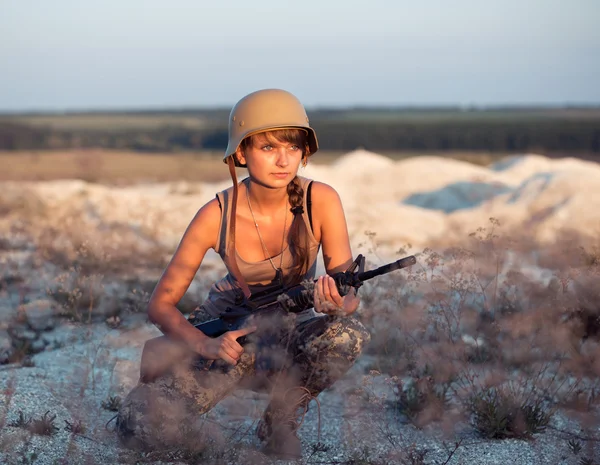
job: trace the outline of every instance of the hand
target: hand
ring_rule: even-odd
[[[319,277],[314,287],[314,307],[317,312],[332,315],[347,316],[355,312],[359,305],[360,301],[355,288],[351,288],[349,293],[343,297],[340,295],[334,280],[331,276],[326,275]]]
[[[212,360],[221,359],[232,365],[236,365],[244,350],[242,346],[237,341],[238,338],[249,334],[257,330],[256,325],[235,330],[229,331],[216,338],[207,337],[203,339],[197,351],[202,356],[207,359]]]

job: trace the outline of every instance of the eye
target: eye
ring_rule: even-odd
[[[268,151],[272,150],[273,147],[271,145],[267,144],[263,146],[262,145],[261,150]]]
[[[300,149],[298,145],[293,145],[289,148],[293,151],[296,151]]]

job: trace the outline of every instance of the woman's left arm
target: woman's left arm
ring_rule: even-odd
[[[315,303],[315,310],[322,313],[333,314],[345,316],[354,313],[359,306],[360,300],[353,287],[347,296],[342,297],[339,292],[331,275],[345,271],[353,261],[345,215],[339,195],[331,186],[318,182],[313,182],[312,191],[312,205],[313,227],[320,241],[327,275],[319,277],[315,287],[314,299]]]

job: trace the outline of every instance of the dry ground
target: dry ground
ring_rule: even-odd
[[[221,152],[165,153],[143,153],[127,151],[110,151],[99,149],[82,149],[63,151],[22,151],[12,152],[0,151],[0,181],[35,181],[65,179],[81,179],[87,181],[122,185],[143,182],[166,182],[175,181],[214,182],[229,179],[228,169],[221,161]],[[467,161],[480,165],[486,165],[500,158],[506,154],[494,154],[481,152],[452,152],[443,154],[450,158]],[[331,163],[344,154],[343,152],[321,151],[312,159],[310,163],[323,164]],[[422,155],[440,155],[429,153],[418,153],[396,152],[383,154],[394,159],[399,159]]]

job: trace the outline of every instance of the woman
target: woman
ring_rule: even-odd
[[[298,171],[318,149],[317,139],[302,105],[295,96],[283,90],[269,89],[248,94],[233,107],[229,121],[229,143],[224,157],[233,179],[233,186],[202,207],[191,222],[151,297],[148,308],[149,319],[171,340],[178,341],[206,361],[205,366],[180,364],[155,379],[141,381],[124,401],[117,420],[119,434],[126,444],[156,449],[184,443],[198,418],[236,388],[269,389],[270,402],[256,430],[266,453],[296,457],[301,456],[301,444],[296,432],[310,401],[340,378],[351,366],[371,337],[361,323],[351,316],[359,306],[359,297],[352,291],[342,297],[330,275],[347,269],[353,261],[344,213],[338,194],[328,185],[296,176]],[[209,249],[218,251],[228,270],[228,275],[213,285],[201,309],[216,317],[245,297],[263,289],[293,285],[315,277],[316,257],[321,247],[327,275],[319,277],[314,287],[314,308],[276,321],[279,331],[267,330],[265,321],[256,321],[253,326],[229,332],[217,338],[210,338],[194,327],[198,314],[192,314],[188,320],[175,307],[186,291]],[[248,177],[238,184],[234,165],[248,168]],[[244,347],[236,339],[249,334],[258,343]]]

